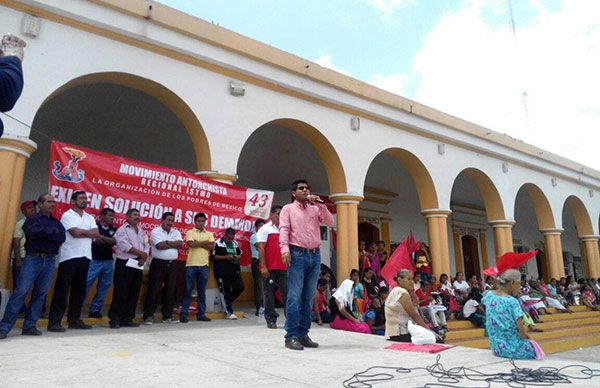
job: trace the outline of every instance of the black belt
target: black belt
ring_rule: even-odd
[[[302,252],[311,254],[320,252],[320,248],[307,248],[301,247],[294,245],[290,245],[290,248]]]
[[[57,254],[41,253],[27,252],[25,257],[30,256],[37,257],[48,258],[52,257],[52,258],[56,257]]]

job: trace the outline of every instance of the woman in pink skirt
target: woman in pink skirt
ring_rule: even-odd
[[[330,327],[337,330],[341,330],[368,334],[372,334],[368,324],[361,321],[357,312],[353,311],[353,302],[355,281],[346,278],[340,285],[331,298],[329,303],[332,317],[334,317],[332,322],[330,323]]]

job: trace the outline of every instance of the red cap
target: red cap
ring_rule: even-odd
[[[29,206],[34,205],[32,206],[37,206],[38,202],[34,200],[29,200],[23,202],[20,207],[21,211],[25,211]]]

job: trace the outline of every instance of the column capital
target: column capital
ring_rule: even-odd
[[[565,229],[559,228],[548,228],[544,229],[540,229],[540,231],[544,236],[549,235],[556,235],[560,236],[564,230]]]
[[[0,151],[7,151],[15,153],[29,158],[34,151],[37,150],[37,144],[29,138],[23,137],[18,137],[9,135],[5,135],[0,138]]]
[[[336,205],[339,204],[355,204],[357,205],[365,198],[362,196],[350,193],[334,193],[328,196]]]
[[[451,210],[436,208],[431,208],[429,209],[423,209],[421,210],[421,214],[426,218],[447,218],[452,212]]]
[[[589,241],[596,241],[600,240],[600,235],[586,235],[582,236],[579,236],[579,238],[582,242]]]
[[[489,225],[493,228],[512,228],[515,223],[517,223],[513,220],[493,220],[488,222]]]
[[[386,222],[384,223],[388,223],[392,221],[392,219],[388,217],[380,217],[380,221],[383,223]]]
[[[235,183],[238,179],[238,175],[230,173],[222,172],[211,170],[213,171],[198,171],[193,174],[200,177],[214,180],[222,183],[231,184]]]

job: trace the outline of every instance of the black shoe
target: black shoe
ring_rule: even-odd
[[[319,344],[311,340],[309,336],[308,335],[299,340],[299,341],[304,347],[313,348],[318,348]]]
[[[211,320],[211,319],[204,315],[203,316],[197,317],[197,321],[210,322]]]
[[[90,312],[88,315],[89,318],[93,318],[100,319],[104,316],[99,312]]]
[[[36,336],[41,336],[42,334],[42,332],[35,327],[31,327],[31,328],[24,330],[23,329],[21,335]]]
[[[285,347],[292,350],[304,350],[304,346],[297,340],[295,339],[285,340]]]
[[[54,323],[56,324],[49,324],[47,328],[47,331],[61,333],[66,331],[67,330],[58,323]]]
[[[120,327],[120,323],[115,321],[110,321],[109,326],[112,329],[119,329]]]
[[[140,325],[141,324],[132,321],[128,321],[120,324],[121,327],[139,327]]]
[[[276,329],[278,328],[276,323],[274,322],[270,322],[266,324],[269,329]]]
[[[88,330],[93,328],[91,327],[93,326],[85,324],[80,318],[80,320],[70,323],[69,322],[68,328],[71,329],[77,329]]]
[[[188,323],[189,321],[189,319],[187,315],[181,315],[179,320],[181,324],[182,323]]]
[[[7,338],[7,334],[9,333],[2,331],[0,331],[0,341],[1,339],[5,339]]]

